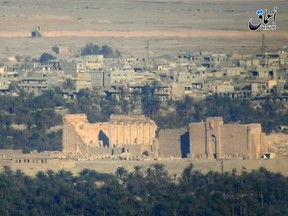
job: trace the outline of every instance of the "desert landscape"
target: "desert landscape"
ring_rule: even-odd
[[[113,0],[105,1],[69,1],[65,0],[44,2],[31,0],[27,1],[0,1],[0,32],[1,52],[2,56],[29,55],[37,58],[44,50],[51,50],[51,46],[55,45],[68,47],[72,55],[77,53],[79,49],[88,42],[100,44],[107,44],[118,49],[126,56],[136,55],[141,56],[146,55],[145,46],[148,39],[150,43],[150,52],[153,57],[189,50],[208,50],[231,51],[236,49],[243,52],[250,51],[256,51],[261,45],[261,35],[265,32],[267,47],[271,49],[281,48],[287,44],[288,28],[286,24],[288,20],[288,5],[286,1],[238,1],[199,1],[195,0],[179,1],[162,0],[156,1],[131,1],[125,0],[117,1]],[[250,32],[247,27],[249,18],[257,19],[255,12],[258,8],[272,10],[277,5],[277,29],[273,31],[266,31]],[[40,29],[41,38],[31,39],[31,33],[36,27]]]

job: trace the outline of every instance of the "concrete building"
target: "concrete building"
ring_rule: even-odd
[[[180,71],[182,72],[178,72],[174,73],[174,79],[176,82],[183,83],[187,82],[196,83],[203,83],[206,78],[206,72],[194,71]]]
[[[277,68],[275,67],[265,67],[259,66],[255,68],[250,70],[250,78],[255,79],[261,79],[265,78],[270,79],[276,79],[277,77]]]
[[[113,68],[109,70],[104,74],[104,86],[110,86],[114,84],[123,84],[131,82],[135,81],[134,80],[135,72],[131,69],[123,69]]]
[[[51,49],[51,51],[55,53],[56,54],[61,54],[69,52],[69,51],[68,47],[60,46],[52,46]]]
[[[29,72],[25,72],[22,76],[18,78],[18,86],[19,88],[29,92],[33,92],[36,94],[41,94],[43,90],[47,90],[54,87],[61,87],[66,79],[66,74],[65,76],[63,69],[62,71],[61,64],[57,61],[52,61],[45,64],[35,64],[33,69]]]
[[[45,90],[48,90],[48,86],[49,86],[47,78],[43,77],[28,77],[26,78],[22,78],[19,80],[18,87],[23,90],[29,92],[33,92],[37,94],[38,94]]]
[[[61,87],[63,84],[65,80],[65,76],[59,75],[61,74],[53,76],[53,75],[51,72],[47,77],[46,75],[40,76],[30,76],[19,78],[18,87],[28,92],[32,92],[36,94],[40,94],[43,92],[42,91],[50,89],[56,87]]]
[[[265,81],[252,82],[251,85],[251,90],[252,94],[263,94],[270,93],[270,92],[273,88],[277,86],[277,80],[263,80]]]
[[[110,87],[116,84],[117,85],[123,85],[127,83],[130,83],[135,81],[134,76],[135,78],[135,71],[130,68],[125,68],[121,69],[117,68],[100,68],[102,69],[98,69],[92,70],[90,71],[91,77],[92,86],[95,87]]]
[[[9,91],[9,87],[12,81],[13,82],[17,82],[18,78],[18,72],[14,71],[9,71],[9,70],[6,66],[2,66],[1,68],[0,66],[0,92],[7,92]]]
[[[78,73],[85,72],[90,72],[88,71],[98,69],[104,66],[104,59],[103,55],[86,55],[88,56],[84,56],[77,60],[76,68],[76,72]]]
[[[243,77],[247,76],[247,72],[244,67],[226,67],[222,69],[223,73],[223,76],[232,77],[236,77],[245,76]]]
[[[223,124],[223,119],[220,117],[211,117],[206,119],[206,122],[196,123],[191,123],[189,126],[190,146],[190,150],[191,158],[196,159],[211,159],[234,158],[257,159],[261,157],[261,153],[267,152],[267,148],[265,140],[265,135],[262,133],[260,124],[248,124],[244,125],[240,124]]]

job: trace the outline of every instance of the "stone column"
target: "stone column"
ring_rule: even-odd
[[[145,123],[144,126],[144,132],[145,134],[144,139],[144,143],[145,145],[149,145],[152,144],[152,139],[150,134],[151,134],[150,132],[151,128],[149,123]]]
[[[136,125],[137,135],[137,144],[141,143],[140,142],[140,134],[139,127],[139,123],[138,121]]]

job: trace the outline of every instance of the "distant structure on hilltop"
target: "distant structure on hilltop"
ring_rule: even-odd
[[[40,26],[36,26],[34,31],[31,32],[31,37],[33,38],[37,38],[41,37],[41,35],[40,30],[41,30]]]

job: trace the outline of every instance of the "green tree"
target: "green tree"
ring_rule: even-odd
[[[55,60],[56,58],[56,57],[48,53],[44,52],[41,56],[40,55],[39,62],[43,63],[47,62],[51,60]]]
[[[123,167],[119,167],[116,169],[116,173],[115,171],[116,176],[122,180],[127,177],[128,171]]]

